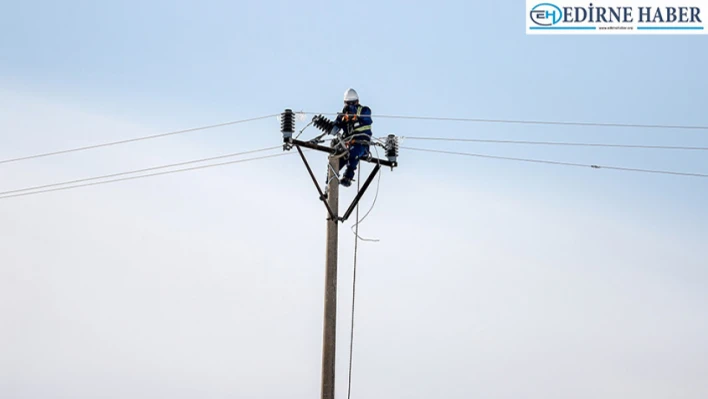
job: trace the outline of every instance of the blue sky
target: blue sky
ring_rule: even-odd
[[[468,2],[444,2],[419,8],[407,2],[360,2],[355,6],[326,3],[260,2],[256,4],[224,2],[155,2],[90,3],[86,2],[19,4],[10,5],[6,15],[14,15],[3,28],[2,46],[6,49],[2,70],[5,83],[59,96],[62,100],[117,113],[165,128],[189,126],[277,112],[285,108],[331,112],[338,109],[342,91],[351,85],[360,91],[364,101],[380,114],[394,114],[658,124],[706,124],[703,108],[708,87],[702,73],[706,65],[703,36],[599,37],[573,36],[562,37],[522,35],[524,10],[517,5]],[[377,131],[413,135],[493,137],[706,145],[705,132],[637,129],[612,129],[418,122],[377,119]],[[542,157],[664,169],[706,171],[701,153],[483,146],[488,152]],[[603,179],[637,179],[641,184],[661,181],[695,191],[695,180],[600,173]],[[587,176],[584,171],[530,167],[535,170],[567,176]],[[516,166],[472,161],[492,173]]]
[[[125,1],[14,2],[3,7],[0,72],[0,159],[281,112],[285,108],[318,112],[338,112],[344,90],[353,86],[375,114],[708,126],[705,36],[526,36],[523,3],[513,2],[444,1],[417,5],[404,1],[341,3],[325,2]],[[372,266],[362,277],[362,348],[358,389],[374,394],[406,383],[411,395],[511,397],[565,397],[596,372],[603,393],[642,393],[644,398],[684,389],[687,397],[703,397],[708,388],[700,379],[708,364],[694,353],[708,354],[703,333],[708,331],[705,305],[708,179],[540,165],[402,151],[400,168],[384,176],[376,210],[367,220],[367,235],[380,236],[385,244],[365,244],[362,259]],[[4,298],[44,311],[30,321],[7,307],[3,318],[18,321],[10,334],[16,348],[0,364],[0,387],[20,397],[45,397],[50,392],[90,398],[102,389],[80,387],[81,376],[94,375],[118,386],[112,375],[134,378],[133,395],[144,386],[175,397],[166,383],[185,372],[184,392],[235,393],[265,397],[282,395],[276,389],[263,393],[254,381],[267,380],[268,365],[243,343],[231,352],[245,356],[241,379],[222,373],[230,362],[218,354],[230,341],[207,327],[241,332],[244,340],[258,339],[264,331],[239,329],[244,320],[269,331],[280,344],[269,355],[303,398],[318,391],[321,241],[323,230],[312,217],[322,211],[299,160],[288,157],[256,164],[9,200],[3,213],[6,248],[1,270],[26,288]],[[280,144],[276,119],[251,124],[2,167],[3,190]],[[374,134],[708,146],[708,131],[482,124],[374,119]],[[708,173],[706,152],[604,149],[406,141],[405,145],[498,155],[617,166]],[[476,322],[452,322],[444,315],[448,301],[457,301],[458,311],[475,308],[488,332],[456,348],[433,343],[428,325],[448,323],[449,344],[475,333]],[[502,384],[506,375],[532,370],[534,355],[547,354],[569,382],[561,387],[535,373],[512,388]],[[443,362],[479,371],[481,377],[455,391],[434,365]],[[74,361],[60,346],[49,347],[50,359],[34,352],[31,339],[93,343]],[[182,352],[170,355],[169,346],[144,340],[137,326],[148,324],[152,340],[180,325]],[[406,345],[418,344],[431,382],[418,388]],[[101,362],[128,364],[136,346],[146,353],[144,367],[132,373]],[[216,322],[185,294],[199,288],[201,305],[236,314]],[[287,255],[272,253],[273,229],[289,237]],[[119,321],[135,323],[113,350],[100,344],[120,332]],[[252,307],[284,317],[294,331],[256,315]],[[88,333],[57,321],[75,319],[100,326]],[[61,382],[66,363],[77,366],[76,380]],[[202,274],[190,274],[189,267],[203,259],[211,266]],[[205,325],[185,327],[178,319],[181,311]],[[378,376],[385,365],[399,371],[389,382]],[[41,302],[47,286],[63,306]],[[125,288],[137,297],[123,304],[115,297]],[[286,202],[302,214],[272,213]],[[138,282],[143,278],[165,289],[160,295]],[[99,283],[88,288],[77,281],[88,273]],[[95,318],[104,304],[119,315]],[[35,242],[46,242],[47,254],[31,251]],[[520,338],[513,334],[520,322],[530,335]],[[256,287],[273,290],[264,304]],[[236,298],[224,281],[244,289]],[[476,356],[487,360],[488,368],[470,363]],[[192,250],[189,255],[175,250],[175,241]],[[155,321],[143,305],[167,318]],[[647,371],[642,364],[653,359],[660,365]],[[587,361],[573,369],[573,354]],[[130,263],[133,280],[119,270]],[[70,235],[61,227],[79,220]],[[602,371],[611,358],[618,370]],[[303,348],[287,339],[309,339]],[[197,343],[212,339],[201,355]],[[654,332],[632,342],[632,337],[655,328]],[[35,280],[23,274],[29,268],[37,272]],[[65,336],[41,335],[55,329]],[[176,266],[178,277],[164,277]],[[96,242],[91,231],[107,236]],[[169,368],[175,361],[188,371]],[[376,355],[392,349],[383,361]]]

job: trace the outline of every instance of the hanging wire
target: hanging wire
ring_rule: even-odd
[[[358,216],[356,217],[357,221],[351,228],[356,237],[360,240],[368,242],[379,242],[379,239],[369,239],[361,237],[358,233],[358,227],[363,221],[373,210],[377,200],[379,192],[381,176],[380,171],[377,178],[377,184],[376,193],[374,199],[370,208],[368,212],[364,216],[360,221],[358,218]],[[379,159],[379,155],[378,150],[376,145],[373,145],[374,149],[377,155],[377,159]],[[380,162],[377,161],[377,163],[380,167]],[[360,165],[359,172],[362,170]],[[355,233],[354,228],[357,228]],[[358,210],[358,203],[357,208]]]
[[[355,313],[356,288],[357,268],[358,240],[359,242],[358,229],[358,224],[357,222],[354,243],[353,279],[352,282],[352,303],[351,312],[350,335],[349,358],[348,380],[347,397],[349,399],[351,398],[351,391],[353,356],[354,333]],[[358,192],[360,189],[360,185],[361,167],[358,172]],[[359,219],[359,205],[357,202],[356,211],[356,219]]]

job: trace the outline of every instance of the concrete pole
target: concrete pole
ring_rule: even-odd
[[[338,220],[327,220],[326,266],[324,312],[322,366],[322,380],[321,399],[335,399],[335,363],[336,341],[337,295],[337,272],[338,250],[338,230],[339,224]],[[330,159],[330,167],[328,173],[328,203],[334,215],[339,215],[338,207],[339,197],[339,183],[337,177],[339,173],[339,159]]]

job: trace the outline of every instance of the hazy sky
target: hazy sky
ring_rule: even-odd
[[[402,150],[399,169],[384,170],[375,209],[361,226],[361,235],[381,241],[360,243],[352,398],[705,398],[708,394],[708,179],[500,161]],[[353,86],[375,114],[687,125],[707,125],[706,37],[525,36],[525,4],[449,0],[417,6],[409,2],[319,2],[125,1],[16,2],[5,4],[0,29],[0,159],[282,112],[284,108],[317,112],[338,112],[344,90]],[[0,200],[0,398],[314,398],[319,396],[324,275],[325,211],[296,153],[290,156],[120,183]],[[252,123],[85,152],[0,165],[1,191],[279,145],[281,138],[276,117]],[[708,131],[485,124],[374,119],[374,134],[708,146]],[[408,141],[408,146],[603,165],[708,173],[706,152],[609,149]],[[346,397],[353,240],[350,220],[341,227],[337,396]],[[325,156],[309,154],[318,177],[325,177]],[[342,209],[354,195],[354,188],[344,191]],[[374,186],[363,202],[365,213],[371,205]]]

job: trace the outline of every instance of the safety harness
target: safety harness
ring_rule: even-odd
[[[360,124],[359,118],[364,107],[362,105],[358,105],[356,115],[351,115],[347,114],[343,115],[342,120],[346,122],[352,121],[355,128],[345,135],[346,141],[346,146],[348,147],[354,144],[364,144],[369,145],[371,140],[355,140],[359,137],[364,137],[369,138],[369,134],[366,133],[371,131],[371,124],[367,125],[359,126]]]

